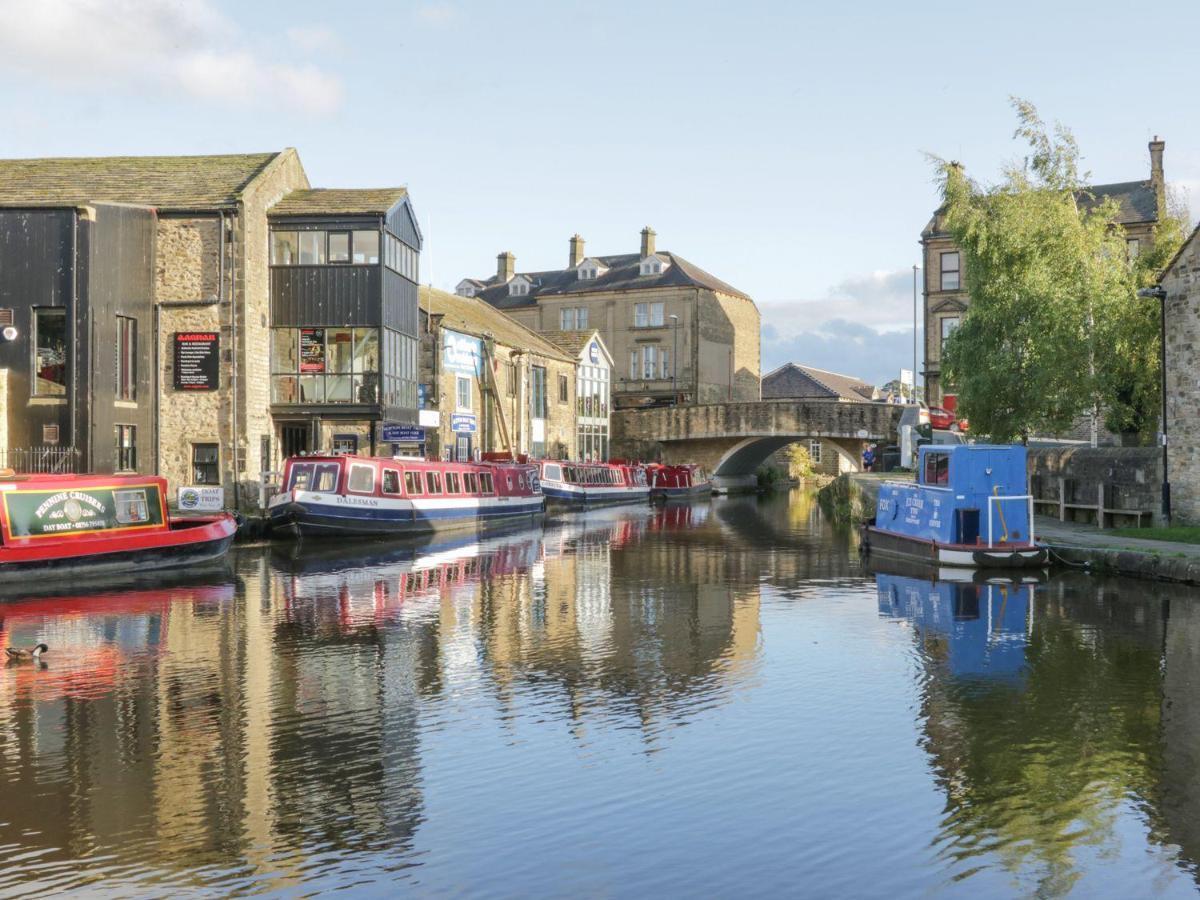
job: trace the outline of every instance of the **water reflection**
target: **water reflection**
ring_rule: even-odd
[[[0,637],[9,644],[50,643],[45,665],[0,668],[0,892],[72,889],[148,896],[189,891],[314,893],[336,888],[413,893],[789,894],[894,896],[921,893],[1175,895],[1195,892],[1200,842],[1200,720],[1193,697],[1200,682],[1200,614],[1190,591],[1062,572],[1049,579],[979,581],[939,571],[864,571],[849,536],[829,530],[807,494],[591,511],[505,534],[438,538],[416,545],[325,542],[239,550],[228,573],[156,587],[18,599],[0,605]]]

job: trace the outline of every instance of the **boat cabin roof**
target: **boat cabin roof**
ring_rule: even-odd
[[[919,448],[917,484],[950,488],[960,492],[990,492],[992,486],[1002,483],[1012,486],[1025,484],[1027,449],[1020,445],[965,444],[961,445],[925,445]]]

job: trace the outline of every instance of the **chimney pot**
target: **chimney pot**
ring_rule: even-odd
[[[568,268],[575,268],[582,262],[585,257],[585,240],[577,233],[571,237],[569,244],[569,261]]]
[[[1151,183],[1158,198],[1160,208],[1159,215],[1165,215],[1165,209],[1161,208],[1165,205],[1165,182],[1163,166],[1163,155],[1165,147],[1165,143],[1156,134],[1154,138],[1148,145],[1151,165]]]
[[[509,251],[505,251],[497,255],[497,276],[501,282],[506,282],[512,279],[515,272],[515,256]]]
[[[641,232],[641,256],[643,259],[656,253],[656,232],[650,227],[646,225]]]

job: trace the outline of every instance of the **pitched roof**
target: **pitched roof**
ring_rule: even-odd
[[[540,333],[544,338],[572,356],[577,358],[597,333],[596,328],[586,330],[560,331],[551,331]]]
[[[817,397],[836,397],[840,399],[856,401],[868,401],[874,399],[876,392],[875,387],[856,377],[792,363],[787,363],[762,377],[762,399]]]
[[[574,362],[575,358],[550,341],[479,299],[464,297],[422,285],[418,290],[421,310],[430,314],[442,316],[442,326],[480,336],[490,335],[499,343],[512,348],[529,350],[539,355],[566,361]]]
[[[406,187],[372,189],[310,189],[293,191],[281,199],[268,210],[270,215],[357,215],[386,214],[408,195]]]
[[[234,205],[247,185],[282,153],[266,153],[198,156],[48,158],[36,159],[0,159],[0,205],[34,204],[46,205],[92,201],[153,206],[166,209],[204,210],[222,208]]]
[[[1153,224],[1159,220],[1158,197],[1152,181],[1141,181],[1094,185],[1076,192],[1077,202],[1085,209],[1111,198],[1117,202],[1118,210],[1113,222],[1124,226],[1138,224]],[[945,211],[944,203],[936,211],[922,232],[923,238],[939,233],[938,219]]]
[[[679,286],[700,287],[752,301],[749,296],[679,256],[664,250],[655,255],[669,259],[671,263],[662,273],[654,275],[640,275],[641,257],[638,253],[588,257],[608,267],[594,279],[580,280],[576,268],[535,272],[519,272],[533,282],[528,294],[523,296],[509,296],[507,282],[499,281],[497,276],[483,280],[484,287],[477,295],[500,310],[535,305],[538,297],[589,294],[613,291],[647,290]]]

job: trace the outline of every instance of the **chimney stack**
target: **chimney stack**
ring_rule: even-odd
[[[656,232],[647,225],[641,232],[641,257],[644,258],[656,254]]]
[[[506,282],[512,279],[515,271],[515,256],[509,251],[505,251],[497,255],[497,277],[502,282]]]
[[[568,268],[575,268],[582,262],[585,257],[584,246],[585,248],[585,240],[577,233],[571,237],[569,244],[569,261]]]
[[[1165,147],[1165,143],[1156,134],[1148,146],[1150,151],[1151,169],[1151,183],[1158,199],[1160,209],[1158,213],[1160,220],[1166,213],[1165,206],[1165,183],[1163,167],[1163,154]]]

